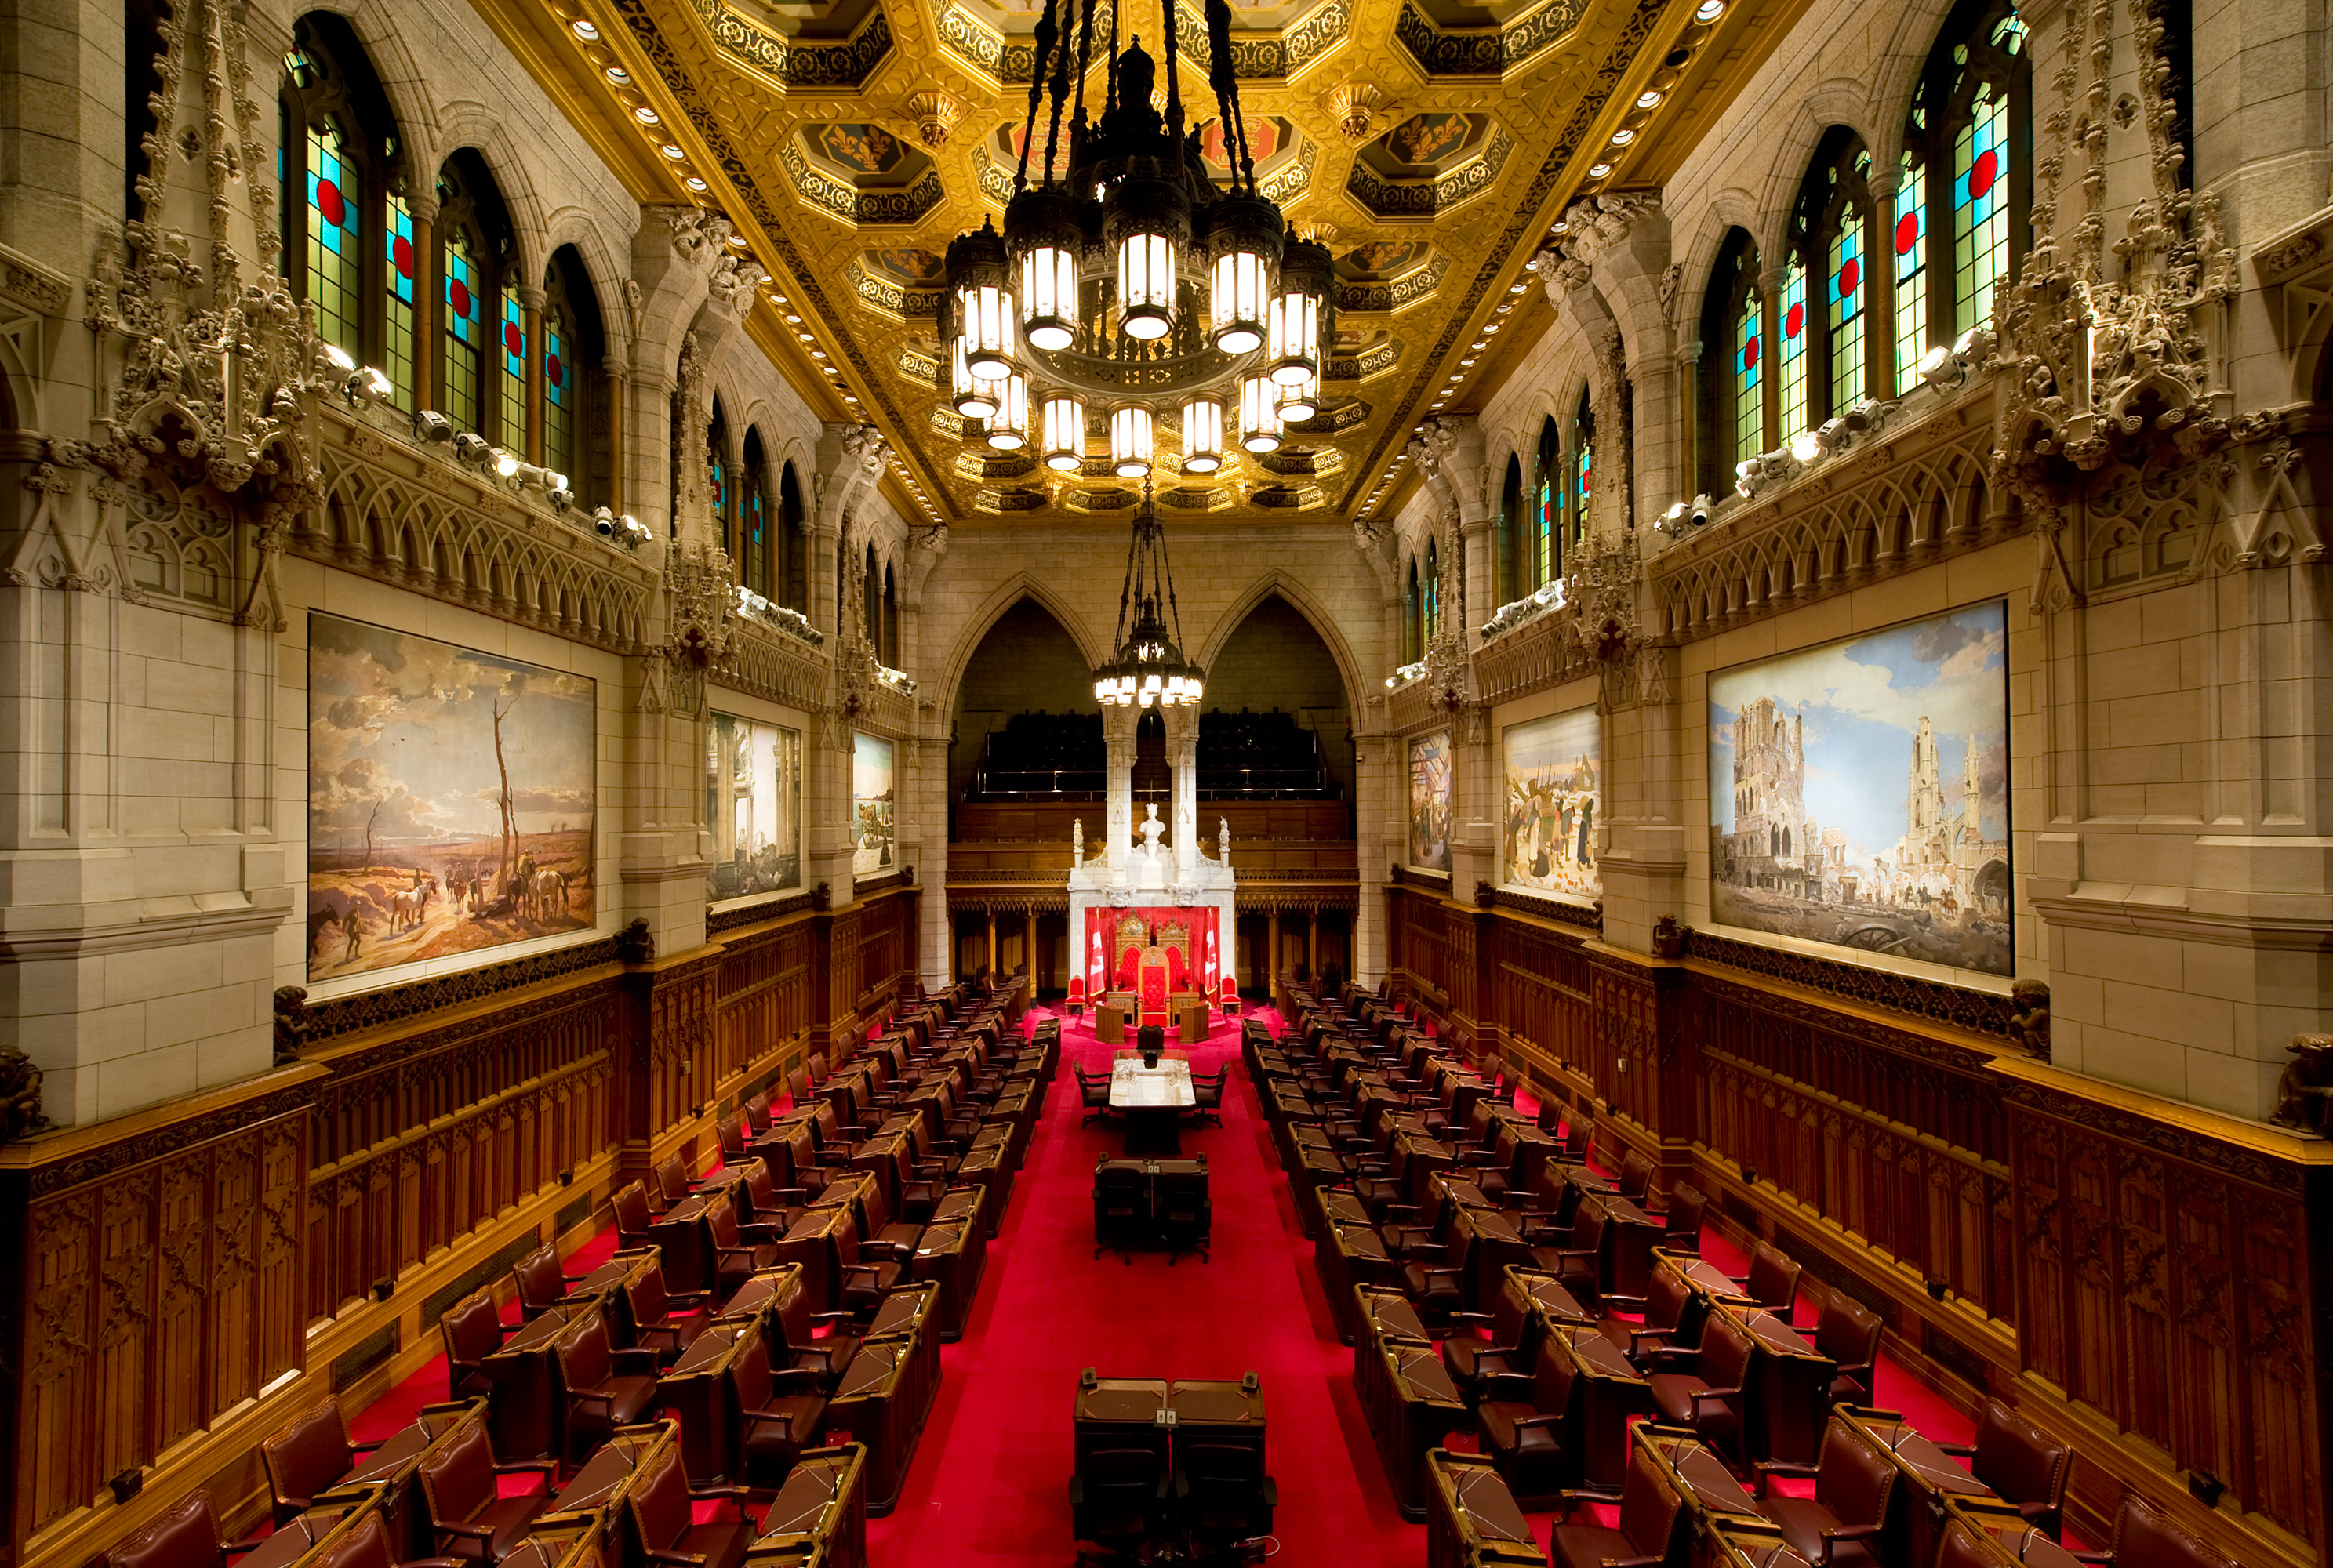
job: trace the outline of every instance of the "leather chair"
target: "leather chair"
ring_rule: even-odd
[[[1487,1379],[1519,1372],[1532,1365],[1537,1347],[1538,1320],[1522,1292],[1510,1282],[1501,1287],[1489,1313],[1460,1312],[1449,1315],[1449,1335],[1441,1341],[1441,1358],[1454,1385],[1471,1401],[1479,1401]]]
[[[2135,1496],[2126,1495],[2116,1519],[2110,1549],[2104,1552],[2079,1552],[2072,1554],[2078,1561],[2107,1565],[2111,1568],[2236,1568],[2236,1564],[2176,1525],[2152,1506]]]
[[[1650,1278],[1646,1297],[1638,1298],[1612,1295],[1604,1296],[1599,1327],[1603,1337],[1640,1366],[1656,1363],[1660,1351],[1672,1348],[1690,1352],[1697,1347],[1682,1343],[1685,1315],[1694,1305],[1695,1296],[1680,1270],[1656,1269]],[[1642,1322],[1632,1322],[1614,1315],[1614,1309],[1639,1312]]]
[[[771,1122],[770,1096],[765,1089],[747,1097],[742,1104],[741,1110],[746,1120],[751,1136],[757,1136],[767,1132]]]
[[[619,1251],[632,1251],[652,1244],[653,1218],[646,1189],[640,1182],[635,1181],[617,1190],[610,1195]]]
[[[1762,1307],[1788,1325],[1792,1320],[1802,1267],[1771,1244],[1761,1240],[1753,1253],[1744,1292]]]
[[[1452,1315],[1464,1310],[1473,1244],[1471,1236],[1455,1240],[1404,1240],[1399,1283],[1405,1294],[1429,1326],[1446,1324]],[[1405,1238],[1427,1232],[1404,1230]]]
[[[440,1316],[437,1326],[447,1362],[450,1395],[458,1399],[488,1393],[490,1382],[484,1362],[502,1346],[504,1333],[500,1315],[489,1289],[482,1288],[456,1303]]]
[[[797,1068],[787,1076],[788,1095],[792,1108],[799,1109],[806,1105],[811,1096],[811,1078],[807,1068]]]
[[[779,1486],[804,1449],[811,1446],[823,1420],[828,1401],[817,1389],[818,1372],[800,1365],[773,1369],[765,1334],[755,1334],[740,1351],[732,1371],[730,1386],[736,1402],[735,1419],[744,1477],[751,1486]]]
[[[1176,1443],[1174,1492],[1183,1525],[1196,1541],[1215,1547],[1271,1534],[1277,1498],[1275,1484],[1263,1471],[1263,1454],[1261,1446],[1234,1442],[1211,1442],[1178,1437]]]
[[[1221,1108],[1230,1069],[1227,1062],[1218,1071],[1213,1079],[1194,1079],[1195,1114],[1197,1119],[1213,1122],[1218,1125],[1222,1124]]]
[[[823,1085],[830,1076],[827,1056],[822,1052],[814,1052],[810,1055],[806,1061],[806,1071],[807,1082],[813,1086]]]
[[[1170,1267],[1184,1251],[1195,1252],[1207,1262],[1211,1234],[1211,1206],[1208,1175],[1204,1168],[1162,1170],[1153,1181],[1153,1220],[1160,1239],[1170,1248]]]
[[[1762,1514],[1780,1530],[1790,1547],[1814,1568],[1882,1568],[1877,1543],[1886,1525],[1889,1497],[1898,1474],[1890,1458],[1857,1429],[1835,1418],[1827,1428],[1816,1466],[1764,1463],[1758,1467],[1761,1488],[1771,1475],[1814,1475],[1815,1489],[1813,1497],[1767,1496],[1760,1504]]]
[[[1603,1209],[1599,1206],[1581,1208],[1562,1245],[1552,1247],[1534,1245],[1531,1252],[1532,1267],[1556,1276],[1559,1283],[1584,1305],[1594,1302],[1600,1292],[1608,1227]],[[1551,1227],[1525,1233],[1534,1240],[1541,1235],[1562,1235],[1561,1227]]]
[[[1105,1546],[1133,1545],[1156,1534],[1166,1517],[1173,1481],[1163,1448],[1130,1447],[1095,1449],[1086,1453],[1070,1484],[1074,1538]]]
[[[2016,1507],[2026,1522],[2046,1532],[2054,1541],[2061,1535],[2063,1504],[2069,1478],[2072,1452],[2069,1445],[2055,1442],[1999,1401],[1988,1399],[1981,1409],[1973,1444],[1939,1443],[1944,1451],[1971,1458],[1973,1477]]]
[[[464,1559],[440,1556],[422,1558],[399,1564],[379,1511],[368,1511],[352,1525],[347,1533],[307,1559],[308,1568],[463,1568]]]
[[[1541,1344],[1529,1379],[1516,1372],[1485,1378],[1477,1422],[1483,1447],[1522,1508],[1534,1510],[1554,1506],[1571,1477],[1580,1469],[1576,1423],[1571,1416],[1575,1379],[1570,1362],[1551,1344]]]
[[[677,1444],[657,1449],[635,1476],[627,1496],[627,1512],[639,1552],[638,1561],[665,1568],[737,1568],[756,1532],[746,1514],[746,1490],[740,1487],[693,1488],[688,1485]],[[736,1519],[696,1522],[694,1503],[706,1499],[726,1499],[735,1504]]]
[[[907,1282],[907,1265],[895,1256],[880,1251],[863,1255],[855,1215],[846,1214],[834,1229],[833,1239],[840,1305],[854,1317],[863,1319],[872,1315],[889,1291]]]
[[[750,1238],[744,1235],[731,1200],[725,1195],[710,1202],[704,1218],[715,1258],[715,1299],[725,1299],[758,1270],[776,1263],[779,1250],[767,1227],[755,1226],[756,1236]]]
[[[1757,1353],[1755,1338],[1731,1314],[1717,1313],[1706,1323],[1696,1352],[1668,1351],[1658,1358],[1664,1364],[1693,1359],[1694,1371],[1657,1371],[1647,1378],[1651,1398],[1661,1418],[1669,1424],[1693,1429],[1704,1441],[1742,1457],[1748,1397],[1747,1389]]]
[[[658,1162],[651,1170],[656,1190],[651,1198],[663,1209],[668,1209],[685,1201],[690,1196],[693,1186],[683,1157],[677,1152]]]
[[[1089,1125],[1097,1120],[1108,1120],[1113,1114],[1109,1102],[1109,1080],[1106,1077],[1099,1079],[1090,1078],[1081,1066],[1075,1068],[1084,1111],[1080,1125]]]
[[[735,1190],[742,1198],[744,1213],[737,1217],[740,1236],[755,1242],[778,1240],[807,1210],[808,1190],[803,1187],[778,1187],[764,1159],[748,1159],[741,1167],[743,1174]]]
[[[122,1541],[105,1556],[106,1568],[226,1568],[227,1557],[253,1551],[267,1538],[262,1535],[229,1542],[221,1538],[208,1492],[197,1488],[140,1530]]]
[[[744,1159],[751,1134],[746,1117],[740,1112],[719,1119],[716,1124],[716,1134],[724,1165]]]
[[[514,1269],[514,1282],[523,1321],[532,1322],[564,1299],[571,1286],[581,1276],[566,1275],[557,1248],[547,1243],[521,1259]]]
[[[610,1345],[604,1314],[585,1315],[555,1347],[565,1404],[570,1458],[580,1458],[597,1449],[619,1427],[634,1424],[661,1411],[661,1391],[656,1374],[658,1361],[655,1351],[644,1348],[617,1350]]]
[[[418,1478],[437,1547],[450,1558],[491,1565],[499,1563],[524,1540],[534,1520],[548,1507],[556,1462],[549,1458],[497,1464],[485,1424],[474,1422],[463,1426],[449,1441],[436,1448],[418,1468]],[[498,1483],[503,1476],[538,1474],[544,1483],[539,1493],[503,1496]]]
[[[1679,1568],[1686,1562],[1690,1532],[1682,1497],[1664,1480],[1646,1446],[1636,1447],[1623,1486],[1617,1527],[1564,1522],[1554,1526],[1550,1542],[1551,1568]],[[1582,1496],[1568,1493],[1561,1502],[1569,1515]]]
[[[868,1193],[866,1200],[866,1216],[869,1235],[867,1245],[894,1257],[910,1266],[922,1239],[922,1226],[893,1221],[882,1187],[878,1184]]]
[[[1708,1201],[1707,1196],[1692,1184],[1680,1181],[1672,1186],[1666,1206],[1659,1213],[1664,1224],[1663,1247],[1671,1253],[1699,1257],[1701,1233]]]
[[[1832,1403],[1870,1404],[1875,1365],[1885,1326],[1880,1317],[1845,1296],[1832,1292],[1820,1309],[1813,1338],[1816,1349],[1838,1364],[1829,1391]]]
[[[1116,1250],[1129,1267],[1131,1264],[1130,1249],[1147,1239],[1150,1228],[1149,1180],[1142,1161],[1105,1159],[1096,1163],[1093,1191],[1095,1238],[1094,1257],[1098,1259],[1105,1250]]]
[[[624,1299],[636,1344],[654,1352],[661,1364],[670,1364],[698,1336],[708,1319],[706,1313],[707,1292],[672,1292],[667,1290],[660,1262],[643,1269],[624,1283]]]
[[[311,1507],[314,1497],[337,1484],[355,1468],[359,1457],[380,1446],[378,1441],[357,1443],[349,1439],[345,1417],[336,1396],[328,1396],[261,1444],[261,1451],[273,1497],[274,1522],[278,1528]]]

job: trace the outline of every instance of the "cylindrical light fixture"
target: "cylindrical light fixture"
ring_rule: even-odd
[[[1319,414],[1318,379],[1309,375],[1300,380],[1277,384],[1276,411],[1283,425],[1310,421]]]
[[[984,421],[996,414],[998,384],[974,377],[967,367],[965,343],[961,337],[955,337],[951,348],[951,382],[954,406],[962,417]]]
[[[1140,341],[1165,338],[1175,327],[1179,256],[1187,244],[1191,220],[1188,196],[1179,185],[1163,178],[1128,176],[1111,187],[1104,203],[1103,231],[1117,264],[1117,296],[1120,330]]]
[[[1310,378],[1317,380],[1320,367],[1320,344],[1333,274],[1333,263],[1326,248],[1314,242],[1299,240],[1284,246],[1279,282],[1267,311],[1267,349],[1273,380],[1291,386]]]
[[[1120,478],[1139,478],[1150,473],[1155,445],[1155,427],[1152,413],[1146,406],[1128,404],[1113,408],[1110,418],[1111,455],[1114,471]]]
[[[1083,465],[1086,414],[1083,403],[1075,397],[1057,395],[1044,399],[1042,411],[1042,449],[1045,465],[1057,472],[1077,473]]]
[[[987,443],[994,450],[1016,451],[1027,445],[1030,416],[1027,378],[1015,372],[1003,378],[996,412],[988,422]]]
[[[1214,398],[1194,398],[1185,403],[1182,412],[1184,454],[1181,466],[1186,473],[1209,474],[1221,469],[1224,452],[1224,410],[1221,404]]]
[[[1282,219],[1275,206],[1255,197],[1228,196],[1216,202],[1211,218],[1209,246],[1212,263],[1209,304],[1215,346],[1225,353],[1247,354],[1264,345],[1266,311],[1284,242]]]
[[[1278,451],[1282,440],[1275,387],[1269,375],[1258,375],[1240,379],[1239,436],[1243,449],[1256,455]]]
[[[1008,284],[1007,260],[1003,240],[985,221],[982,229],[958,235],[949,245],[946,272],[955,335],[964,345],[968,370],[976,378],[992,380],[1002,379],[1014,371],[1014,305]]]
[[[1032,347],[1049,352],[1068,349],[1074,342],[1079,309],[1079,263],[1083,240],[1075,204],[1063,191],[1023,190],[1007,206],[1004,238],[1010,254],[1018,260],[1020,320],[1023,337]]]

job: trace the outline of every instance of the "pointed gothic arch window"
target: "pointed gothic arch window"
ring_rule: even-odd
[[[738,555],[734,536],[734,475],[725,412],[721,400],[715,397],[706,436],[708,487],[712,530],[723,550],[734,560]]]
[[[410,221],[402,195],[402,149],[384,91],[350,24],[334,14],[318,12],[296,22],[279,90],[280,131],[278,163],[284,272],[299,299],[312,308],[321,338],[359,363],[376,366],[390,378],[398,407],[411,408],[413,328]]]
[[[880,656],[883,633],[880,569],[875,548],[871,540],[865,546],[861,581],[863,628],[866,636]]]
[[[2029,249],[2031,196],[2031,69],[2024,26],[2010,0],[1961,0],[1948,16],[1924,67],[1907,118],[1903,161],[1891,234],[1894,260],[1896,386],[1903,391],[1914,367],[1932,345],[1947,344],[1991,317],[1995,289],[2011,280],[2017,260]]]
[[[604,403],[605,336],[596,294],[580,253],[571,244],[556,251],[545,273],[541,354],[543,391],[542,465],[569,476],[570,489],[587,508],[604,503],[610,466]]]
[[[1439,597],[1440,577],[1438,556],[1438,540],[1429,536],[1423,583],[1424,598],[1421,623],[1422,636],[1428,644],[1438,635],[1441,604]]]
[[[1520,599],[1537,585],[1530,579],[1523,533],[1526,525],[1522,469],[1519,456],[1510,454],[1502,486],[1498,517],[1496,561],[1498,582],[1495,596],[1502,605]]]
[[[758,428],[749,429],[744,445],[742,475],[739,483],[738,527],[742,553],[740,567],[741,580],[747,588],[766,598],[774,598],[773,565],[773,523],[770,512],[765,454]]]
[[[1533,591],[1561,575],[1563,557],[1562,540],[1567,531],[1565,510],[1568,489],[1564,483],[1564,464],[1560,431],[1552,416],[1543,419],[1535,460],[1531,583]]]
[[[1564,512],[1567,531],[1560,542],[1558,570],[1583,541],[1589,504],[1593,493],[1593,461],[1596,433],[1594,414],[1589,388],[1584,385],[1572,423],[1570,456],[1564,466],[1566,502]]]
[[[485,160],[473,148],[455,151],[439,172],[437,234],[443,283],[437,297],[444,324],[440,337],[442,410],[458,429],[472,430],[514,452],[524,451],[526,441],[524,380],[528,346],[507,272],[515,254],[515,240],[503,199]]]
[[[885,664],[895,669],[900,667],[899,613],[893,564],[886,561],[882,573],[882,658]]]
[[[1875,222],[1867,183],[1872,160],[1858,137],[1845,127],[1833,127],[1820,140],[1794,206],[1790,226],[1790,261],[1776,327],[1781,367],[1781,439],[1786,442],[1838,415],[1878,387],[1867,323],[1870,284],[1866,271],[1867,239]]]
[[[773,596],[786,606],[808,615],[806,515],[795,468],[789,459],[782,467],[778,493],[780,515],[776,541],[778,559],[773,573],[782,590]]]
[[[1418,562],[1413,555],[1408,563],[1407,586],[1403,602],[1403,632],[1404,663],[1416,663],[1422,655],[1423,602]]]
[[[1767,449],[1765,416],[1764,316],[1759,285],[1759,258],[1755,244],[1747,232],[1736,227],[1727,236],[1712,275],[1703,309],[1701,488],[1715,496],[1733,488],[1736,464]]]

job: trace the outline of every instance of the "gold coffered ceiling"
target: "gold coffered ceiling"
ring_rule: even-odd
[[[1289,448],[1264,459],[1241,454],[1205,480],[1161,464],[1161,502],[1186,516],[1248,510],[1357,516],[1394,504],[1399,489],[1370,498],[1416,421],[1436,409],[1474,406],[1532,333],[1504,333],[1505,349],[1469,350],[1487,328],[1544,321],[1539,289],[1515,286],[1564,202],[1587,191],[1648,185],[1665,175],[1803,0],[1300,1],[1235,11],[1234,56],[1261,185],[1287,211],[1291,229],[1326,241],[1338,258],[1337,334],[1319,419],[1291,429]],[[902,458],[908,509],[950,523],[1048,510],[1122,520],[1134,502],[1097,461],[1067,483],[1023,456],[966,447],[934,386],[940,261],[953,234],[1000,216],[1018,164],[1038,9],[1030,0],[542,0],[521,14],[480,0],[481,10],[647,200],[692,200],[728,215],[773,278],[754,321],[755,335],[829,416],[875,422]],[[1196,5],[1177,7],[1186,103],[1205,103],[1206,33]],[[1120,0],[1119,28],[1157,47],[1161,0]],[[1202,156],[1229,177],[1219,128],[1202,126]],[[660,120],[641,145],[639,109]],[[1100,0],[1096,37],[1107,35],[1109,0]]]

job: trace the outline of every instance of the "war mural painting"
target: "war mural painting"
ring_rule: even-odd
[[[1602,896],[1595,839],[1602,818],[1599,717],[1590,706],[1508,727],[1503,733],[1502,882],[1510,887],[1591,902]]]
[[[1409,808],[1409,864],[1424,869],[1448,873],[1452,865],[1449,841],[1453,813],[1453,761],[1450,732],[1445,730],[1413,739],[1409,743],[1410,785]]]
[[[307,975],[312,983],[595,926],[594,827],[596,794],[596,684],[592,679],[316,611],[310,616]]]
[[[2009,803],[2005,602],[1995,601],[1710,675],[1711,916],[1721,923],[1999,975],[2014,972]]]
[[[852,873],[855,878],[869,878],[888,875],[898,868],[895,846],[894,748],[891,741],[854,732],[851,842],[853,849]]]

